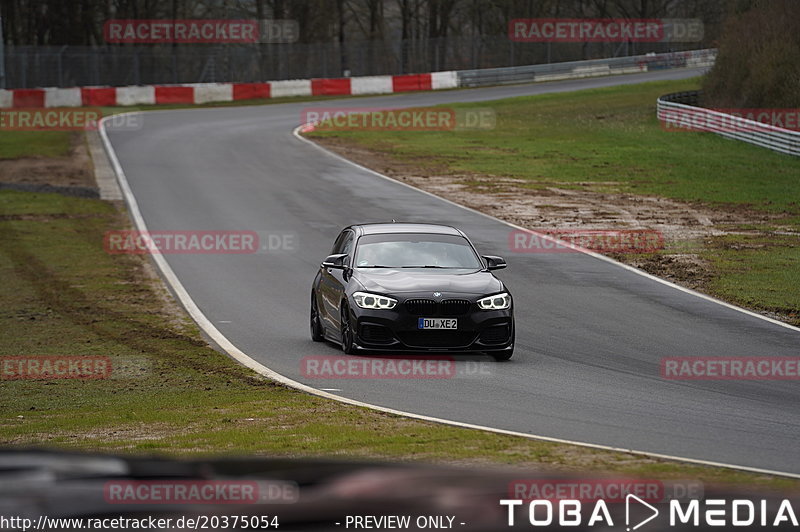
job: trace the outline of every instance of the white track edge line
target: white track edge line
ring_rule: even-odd
[[[706,466],[727,468],[768,475],[795,478],[800,478],[799,474],[751,467],[636,450],[550,437],[467,423],[398,410],[352,399],[322,391],[294,380],[276,372],[255,360],[240,350],[218,330],[202,312],[193,300],[162,255],[158,254],[151,254],[162,274],[183,306],[198,325],[213,341],[231,357],[243,365],[266,377],[286,386],[320,397],[355,406],[409,418],[452,426],[554,443],[573,445],[600,450],[633,454],[654,458]],[[105,122],[108,117],[101,120],[99,129],[103,142],[134,222],[138,230],[147,232],[147,227],[120,163],[112,146],[105,129]],[[299,126],[292,132],[296,137],[329,154],[381,177],[396,183],[404,184],[354,163],[323,148],[298,134]],[[463,208],[467,208],[429,193],[423,192]],[[415,190],[421,190],[405,185]]]

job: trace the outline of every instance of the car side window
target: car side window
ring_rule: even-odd
[[[346,254],[349,256],[346,263],[350,263],[352,259],[353,245],[355,241],[354,235],[352,232],[348,232],[347,236],[346,236],[341,249],[338,253]]]
[[[342,249],[343,245],[345,239],[349,233],[349,231],[343,231],[336,239],[330,254],[338,254],[343,252],[339,251]]]

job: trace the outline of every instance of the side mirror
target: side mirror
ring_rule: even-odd
[[[335,269],[340,269],[344,270],[346,268],[345,261],[348,256],[347,254],[335,254],[329,256],[322,262],[321,266],[323,267]]]
[[[481,257],[486,261],[488,271],[489,270],[497,270],[501,269],[506,268],[507,264],[505,260],[501,257],[497,256],[485,256]]]

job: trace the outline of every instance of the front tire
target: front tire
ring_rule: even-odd
[[[342,349],[344,353],[349,355],[354,353],[355,349],[354,344],[354,334],[350,320],[350,315],[348,306],[344,303],[342,306],[340,324]]]
[[[310,332],[312,341],[317,342],[322,342],[324,339],[324,335],[317,305],[315,294],[312,291],[311,300],[310,323]]]

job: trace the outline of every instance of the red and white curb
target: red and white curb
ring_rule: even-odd
[[[224,83],[111,87],[89,87],[22,89],[0,90],[0,108],[53,108],[90,106],[97,107],[170,104],[198,104],[272,98],[312,96],[340,96],[382,94],[458,88],[458,78],[455,71],[420,74],[276,81],[260,83]]]

